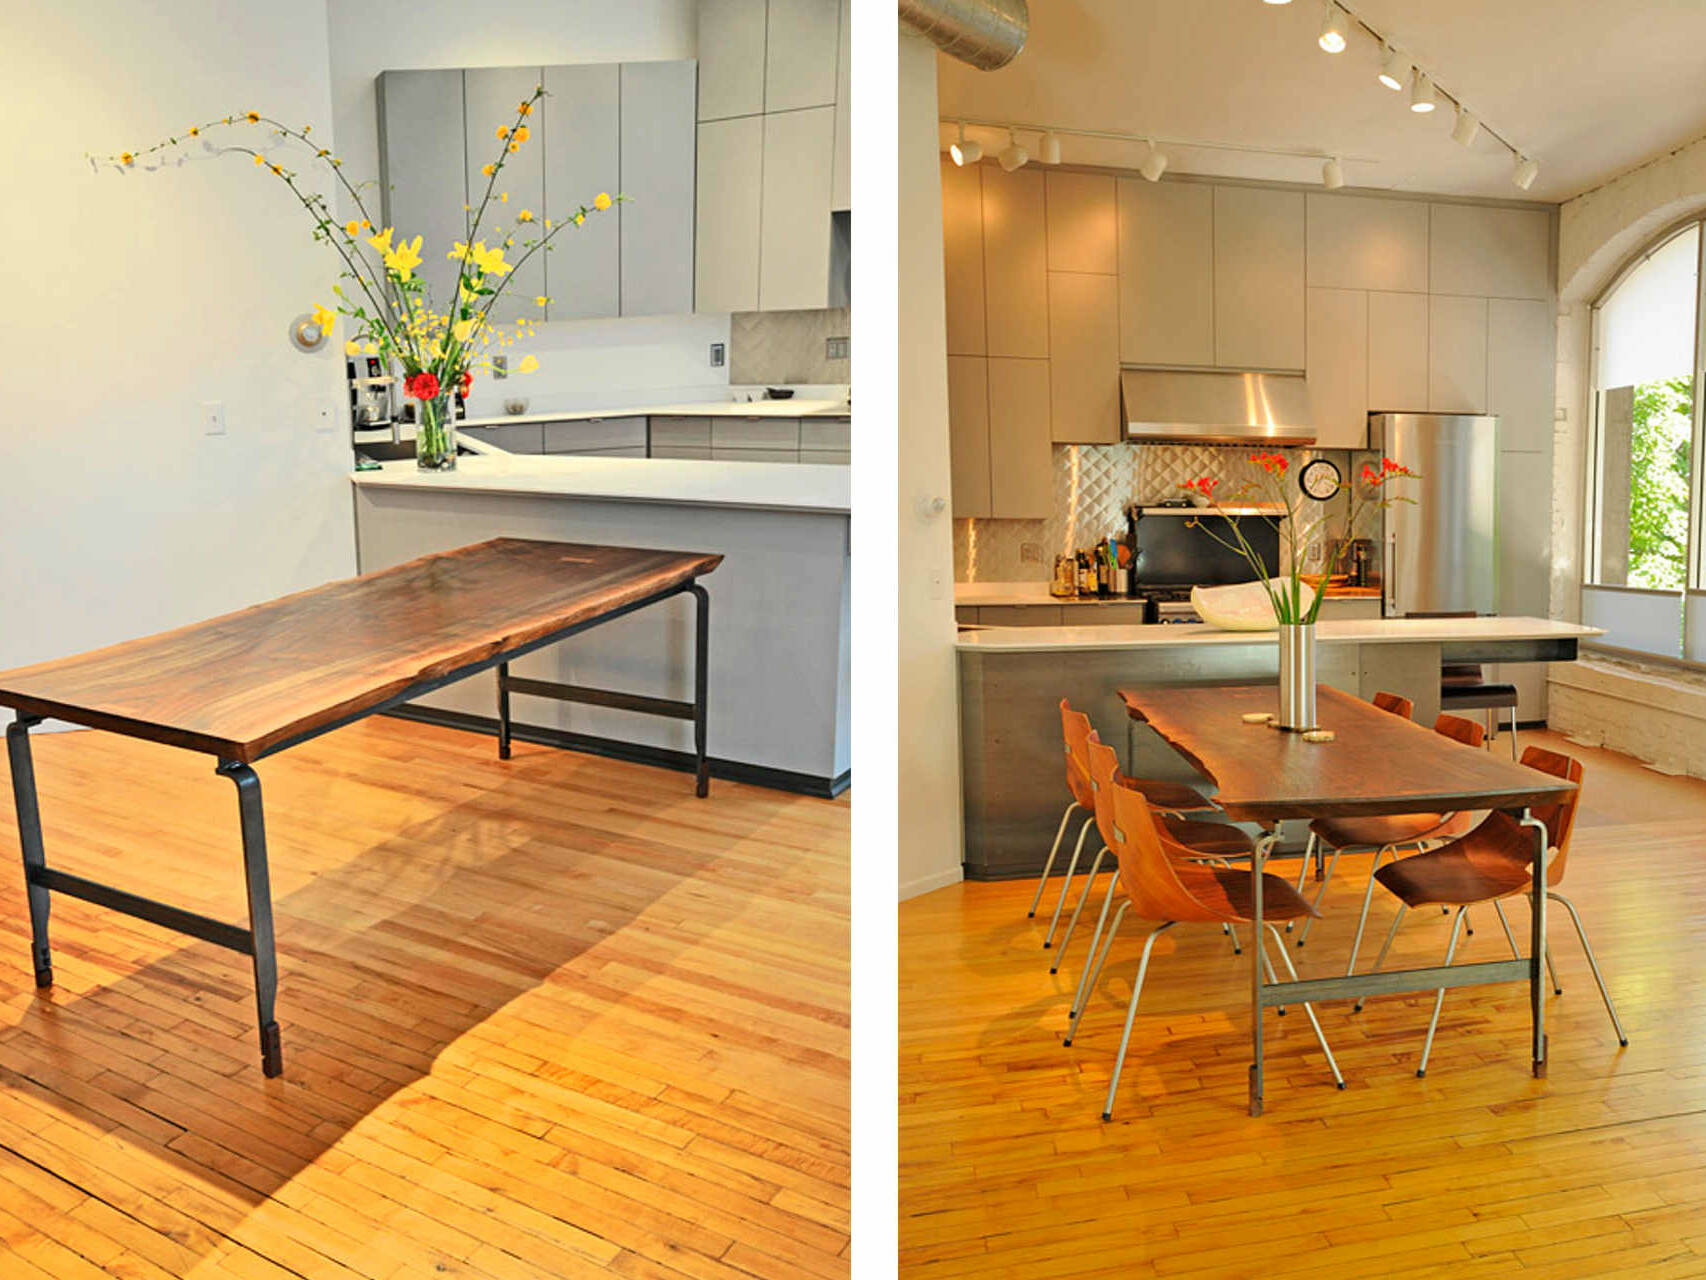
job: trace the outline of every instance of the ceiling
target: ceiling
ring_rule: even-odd
[[[1525,194],[1511,184],[1512,157],[1485,132],[1467,151],[1451,141],[1452,111],[1446,104],[1427,116],[1407,110],[1408,94],[1389,91],[1375,79],[1379,47],[1354,26],[1346,51],[1330,56],[1315,44],[1324,11],[1320,0],[1274,5],[1248,0],[1032,0],[1028,46],[1007,68],[985,73],[942,56],[939,81],[941,114],[1341,155],[1347,186],[1513,199],[1565,201],[1706,132],[1706,3],[1691,0],[1349,0],[1349,7],[1539,165],[1539,177]],[[1322,161],[1167,145],[1171,171],[1284,181],[1319,182]],[[1135,168],[1146,152],[1143,145],[1064,138],[1063,162]],[[989,147],[1004,135],[972,130]]]

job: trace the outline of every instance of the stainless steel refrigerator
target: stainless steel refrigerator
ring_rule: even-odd
[[[1499,458],[1496,416],[1404,413],[1376,413],[1369,416],[1369,448],[1413,470],[1421,478],[1395,486],[1394,493],[1415,500],[1394,502],[1384,511],[1380,542],[1384,613],[1387,617],[1452,614],[1497,614],[1499,595],[1498,570],[1497,468]]]

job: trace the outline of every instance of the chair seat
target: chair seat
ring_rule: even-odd
[[[1199,902],[1213,921],[1242,922],[1253,917],[1252,878],[1248,870],[1180,865],[1176,872],[1181,883]],[[1318,915],[1317,910],[1285,879],[1270,873],[1262,873],[1264,922],[1294,920]]]
[[[1441,708],[1448,711],[1514,707],[1519,703],[1515,684],[1494,683],[1454,684],[1447,681],[1442,683],[1441,694]]]
[[[1532,839],[1522,826],[1503,814],[1494,814],[1467,835],[1443,847],[1390,862],[1376,872],[1376,879],[1410,908],[1429,905],[1459,906],[1491,901],[1527,891],[1530,884]]]
[[[1184,784],[1154,778],[1124,778],[1125,785],[1143,794],[1152,809],[1174,813],[1210,810],[1214,807],[1201,793]]]
[[[1410,843],[1423,838],[1451,839],[1465,834],[1473,823],[1468,814],[1418,813],[1420,814],[1316,819],[1311,824],[1311,830],[1333,848],[1340,849],[1359,847],[1377,848],[1389,845]]]
[[[1254,839],[1239,828],[1223,823],[1191,820],[1165,816],[1161,820],[1162,828],[1172,840],[1196,853],[1211,857],[1232,858],[1251,857],[1254,852]]]

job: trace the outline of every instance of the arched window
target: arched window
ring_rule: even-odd
[[[1700,359],[1702,223],[1695,221],[1668,231],[1627,267],[1599,299],[1593,313],[1593,425],[1582,620],[1607,628],[1606,645],[1672,658],[1706,659],[1706,596],[1696,615],[1701,515],[1696,467],[1701,420],[1695,396]]]

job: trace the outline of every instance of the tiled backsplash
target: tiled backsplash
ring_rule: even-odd
[[[1202,476],[1216,476],[1229,488],[1250,478],[1249,458],[1263,450],[1218,446],[1116,444],[1112,445],[1058,445],[1053,448],[1054,514],[1045,520],[959,519],[954,520],[955,581],[1020,581],[1049,579],[1054,557],[1125,529],[1125,508],[1133,502],[1150,505],[1181,496],[1180,483]],[[1343,452],[1294,448],[1278,450],[1291,460],[1290,473],[1319,452],[1333,457],[1349,480],[1349,456]]]
[[[829,359],[826,347],[830,339],[848,340],[850,333],[850,308],[836,308],[820,310],[733,313],[730,318],[729,381],[733,384],[843,384],[851,382],[850,358]]]

